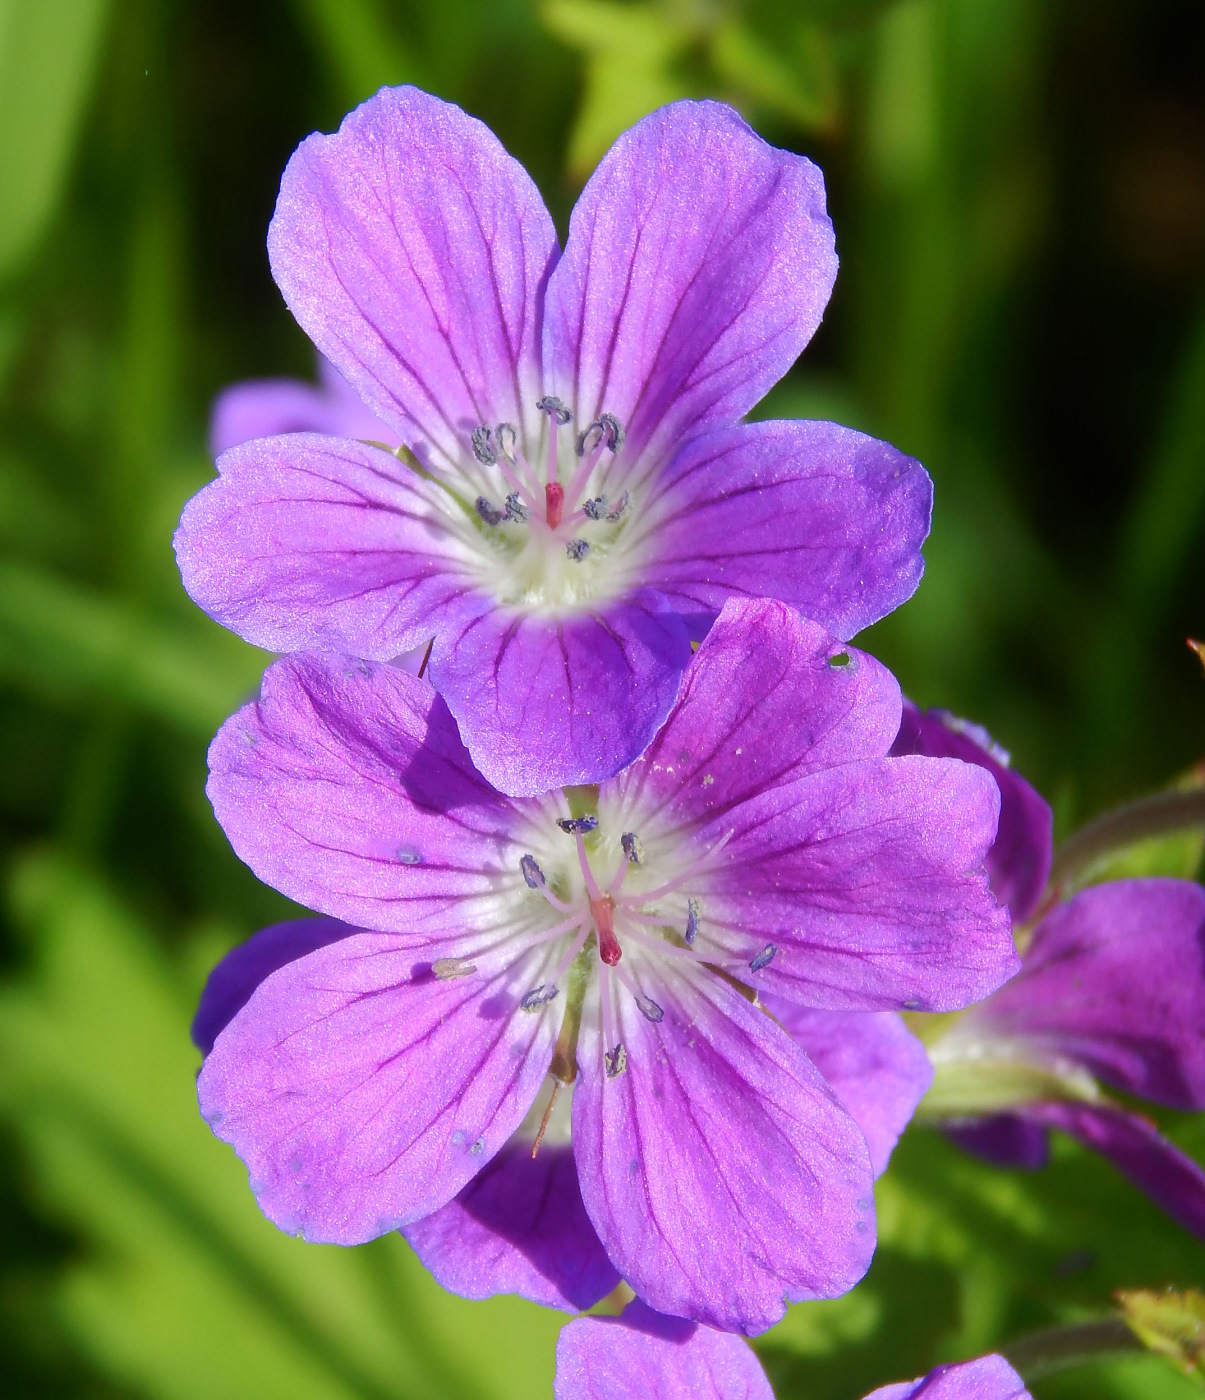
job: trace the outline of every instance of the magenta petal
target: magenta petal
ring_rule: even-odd
[[[481,612],[454,637],[437,639],[430,666],[431,680],[444,695],[483,774],[500,790],[517,795],[533,795],[568,784],[596,782],[612,775],[632,761],[649,742],[676,698],[681,674],[690,658],[690,639],[677,613],[656,592],[641,589],[596,611],[558,619],[494,609]]]
[[[1060,1129],[1109,1159],[1129,1179],[1184,1228],[1205,1240],[1205,1170],[1161,1135],[1150,1121],[1119,1108],[1076,1102],[1051,1102],[1026,1106],[1025,1116],[1044,1127]]]
[[[211,415],[209,438],[211,452],[216,457],[231,448],[253,439],[308,431],[338,437],[376,441],[397,447],[399,440],[395,432],[375,417],[327,362],[321,361],[322,388],[292,379],[265,379],[232,384],[216,398]]]
[[[1020,968],[1006,911],[996,904],[980,865],[995,833],[998,796],[993,779],[981,768],[952,760],[906,757],[852,762],[808,776],[743,803],[713,823],[709,832],[734,831],[721,864],[699,881],[707,922],[734,957],[726,966],[758,987],[807,1005],[830,1010],[958,1010],[994,991]],[[776,946],[776,956],[750,978],[747,961],[768,943]]]
[[[852,1013],[813,1011],[775,997],[766,997],[767,1008],[804,1049],[865,1136],[875,1176],[886,1170],[892,1151],[932,1081],[934,1072],[922,1043],[905,1026],[898,1016],[889,1012]]]
[[[1041,1056],[1064,1058],[1087,1066],[1094,1075],[1123,1090],[1181,1109],[1205,1108],[1205,889],[1190,881],[1152,878],[1118,881],[1085,889],[1044,917],[1025,956],[1023,970],[1014,982],[973,1013],[975,1022],[997,1035],[1026,1038]]]
[[[964,1150],[999,1167],[1036,1170],[1046,1165],[1049,1159],[1048,1134],[1042,1126],[1017,1113],[1004,1113],[985,1117],[953,1120],[942,1124],[943,1130],[949,1138]]]
[[[605,1252],[583,1207],[572,1150],[567,1146],[544,1146],[533,1160],[530,1143],[521,1139],[508,1144],[448,1205],[402,1230],[421,1260],[443,1287],[466,1298],[479,1299],[501,1293],[515,1293],[545,1306],[577,1311],[589,1308],[614,1289],[620,1278]]]
[[[399,938],[363,932],[330,944],[272,974],[219,1035],[197,1081],[201,1111],[217,1136],[230,1143],[248,1166],[251,1185],[265,1214],[282,1229],[319,1242],[358,1244],[443,1207],[495,1155],[523,1120],[548,1070],[556,1031],[549,1018],[515,1015],[519,998],[534,980],[529,956],[500,971],[447,981],[436,980]]]
[[[717,102],[678,102],[650,114],[620,138],[595,171],[573,211],[565,254],[549,282],[544,343],[546,381],[550,389],[575,406],[581,427],[604,410],[619,416],[635,454],[656,438],[664,448],[707,424],[732,424],[756,403],[797,357],[819,324],[836,276],[837,263],[821,173],[809,160],[763,142],[731,108]]]
[[[900,694],[895,678],[873,658],[850,649],[781,602],[731,600],[687,668],[678,705],[639,763],[620,779],[624,795],[645,814],[663,808],[684,823],[707,819],[768,789],[815,770],[887,752],[899,724]],[[832,665],[833,656],[848,664]]]
[[[1002,1356],[993,1354],[962,1363],[950,1363],[940,1366],[916,1381],[892,1384],[875,1390],[863,1400],[1033,1400],[1021,1378]]]
[[[220,475],[186,504],[174,541],[185,588],[204,611],[254,644],[279,652],[325,648],[388,661],[458,618],[476,591],[466,575],[460,546],[444,514],[437,489],[412,472],[388,452],[349,440],[301,434],[252,441],[230,451],[219,460]]]
[[[464,453],[473,426],[535,419],[534,401],[540,396],[539,321],[544,284],[558,252],[553,224],[531,179],[485,126],[459,109],[412,87],[385,88],[346,117],[336,135],[312,134],[295,151],[284,174],[267,244],[274,276],[299,324],[375,412],[413,445],[430,444],[450,461]]]
[[[509,866],[517,876],[520,851],[512,850],[510,833],[518,819],[514,809],[477,775],[443,701],[424,683],[397,668],[314,655],[284,658],[266,671],[260,699],[228,719],[211,746],[208,793],[216,815],[238,855],[265,881],[306,906],[367,928],[406,929],[416,944],[479,927],[492,916],[498,869]]]
[[[992,887],[999,899],[1009,906],[1014,922],[1023,923],[1035,909],[1048,879],[1052,857],[1052,811],[1037,791],[1007,765],[1007,757],[983,729],[939,710],[921,712],[911,701],[905,700],[901,728],[891,751],[893,755],[915,754],[956,758],[982,766],[993,775],[1001,792],[1001,809],[997,838],[985,861]]]
[[[617,1002],[617,1033],[626,1049],[627,1069],[612,1080],[604,1074],[602,1048],[580,1055],[580,1074],[573,1101],[573,1141],[586,1208],[612,1261],[641,1298],[658,1310],[753,1335],[781,1319],[787,1301],[836,1296],[853,1287],[868,1266],[875,1242],[872,1176],[864,1138],[807,1058],[781,1028],[719,979],[690,972],[660,983],[668,995],[660,1023],[646,1021],[626,995]]]
[[[773,1400],[773,1392],[761,1366],[748,1344],[733,1335],[656,1314],[637,1299],[628,1305],[621,1318],[593,1317],[576,1319],[561,1330],[556,1355],[555,1400]]]
[[[214,967],[207,980],[191,1028],[191,1038],[204,1056],[209,1053],[217,1036],[248,1000],[260,983],[279,968],[319,948],[357,932],[355,928],[333,919],[309,918],[269,926],[234,948]]]
[[[912,596],[924,570],[920,549],[929,529],[933,486],[920,464],[888,444],[827,422],[763,422],[706,434],[679,453],[658,482],[657,551],[645,580],[671,597],[687,618],[694,636],[701,636],[728,597],[772,597],[787,602],[840,637],[848,638]]]

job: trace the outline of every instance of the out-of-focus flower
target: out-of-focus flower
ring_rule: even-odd
[[[752,1349],[741,1338],[677,1318],[660,1316],[637,1300],[629,1304],[620,1317],[584,1317],[563,1327],[557,1345],[555,1400],[773,1400],[772,1388]],[[1002,1356],[990,1355],[967,1362],[942,1365],[916,1381],[892,1384],[875,1391],[864,1400],[1031,1400],[1022,1380]]]
[[[474,769],[441,698],[398,668],[318,657],[287,658],[267,671],[262,698],[226,724],[211,749],[210,798],[237,852],[260,876],[294,898],[358,929],[272,971],[216,1037],[198,1080],[203,1114],[246,1161],[262,1209],[285,1230],[347,1244],[423,1220],[451,1202],[520,1129],[550,1071],[555,1084],[573,1082],[572,1146],[583,1209],[613,1266],[652,1307],[755,1333],[780,1318],[787,1300],[840,1294],[862,1275],[873,1247],[872,1169],[863,1135],[799,1044],[757,1002],[759,993],[829,1013],[961,1007],[999,986],[1017,967],[1006,915],[993,900],[980,864],[996,830],[998,791],[982,769],[949,760],[886,756],[900,721],[899,687],[883,668],[777,602],[729,603],[685,675],[680,701],[642,759],[601,788],[508,800]],[[460,1204],[468,1215],[490,1211],[488,1200]]]
[[[1161,1135],[1149,1120],[1109,1095],[1109,1089],[1181,1110],[1205,1109],[1205,889],[1192,881],[1141,877],[1090,886],[1044,914],[1024,951],[1022,972],[1005,987],[927,1038],[936,1080],[921,1109],[925,1117],[938,1119],[960,1145],[1001,1165],[1036,1169],[1048,1161],[1048,1129],[1060,1129],[1100,1152],[1184,1226],[1205,1238],[1205,1171]],[[1002,790],[1000,836],[986,862],[997,894],[1009,900],[1018,923],[1037,906],[1051,861],[1049,808],[1023,778],[1001,767],[995,747],[983,731],[964,722],[908,710],[894,751],[958,755],[989,768]]]
[[[503,791],[527,795],[611,776],[643,750],[670,709],[691,650],[729,597],[779,597],[845,639],[907,599],[920,579],[932,488],[921,466],[889,446],[832,423],[738,421],[791,365],[818,326],[837,268],[821,173],[805,158],[768,146],[726,105],[683,101],[650,115],[616,142],[575,207],[564,255],[533,182],[479,121],[413,88],[386,89],[352,113],[335,135],[308,137],[288,164],[268,239],[273,272],[293,312],[323,354],[404,447],[394,453],[352,437],[299,433],[245,442],[220,457],[218,478],[186,506],[175,542],[185,585],[202,608],[249,640],[280,653],[323,648],[382,662],[435,638],[429,670],[481,772]]]

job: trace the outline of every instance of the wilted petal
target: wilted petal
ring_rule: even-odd
[[[403,1229],[403,1233],[442,1287],[467,1298],[478,1299],[501,1293],[516,1293],[536,1303],[573,1312],[587,1309],[615,1288],[620,1278],[607,1256],[583,1206],[571,1147],[546,1144],[533,1160],[530,1143],[519,1138],[506,1146],[447,1206]]]
[[[206,981],[191,1028],[191,1038],[203,1054],[208,1054],[217,1036],[244,1005],[262,981],[278,969],[326,945],[358,932],[355,928],[333,919],[309,918],[269,926],[234,948],[214,967]]]
[[[932,1081],[934,1072],[922,1043],[905,1026],[898,1016],[889,1012],[853,1013],[813,1011],[775,997],[766,997],[767,1008],[804,1049],[865,1136],[876,1177],[886,1169],[894,1147]]]
[[[731,1329],[757,1334],[781,1318],[787,1301],[837,1296],[858,1282],[875,1247],[872,1175],[863,1136],[801,1050],[780,1027],[721,980],[692,972],[662,974],[663,1020],[647,1021],[627,996],[617,1000],[617,1032],[626,1050],[627,1070],[611,1079],[604,1072],[602,1042],[582,1046],[573,1107],[573,1140],[586,1208],[615,1266],[650,1307]]]
[[[1047,1132],[1042,1126],[1019,1114],[1007,1113],[942,1123],[943,1130],[959,1147],[999,1167],[1035,1170],[1045,1166],[1049,1159],[1049,1146]]]
[[[259,877],[306,906],[364,927],[405,931],[416,942],[445,936],[450,914],[461,927],[491,927],[497,870],[505,867],[517,877],[519,853],[510,846],[516,811],[477,775],[444,703],[429,686],[397,668],[313,655],[283,659],[266,671],[260,698],[227,721],[210,747],[208,797],[236,852]]]
[[[429,666],[432,682],[443,693],[483,774],[504,792],[530,796],[569,784],[594,782],[611,775],[632,761],[647,745],[676,698],[681,673],[690,658],[690,640],[676,612],[658,594],[642,589],[595,611],[558,619],[496,608],[481,612],[454,635],[439,638]]]
[[[857,761],[813,774],[750,799],[711,824],[710,833],[734,830],[720,863],[699,880],[710,928],[730,956],[719,961],[739,975],[748,975],[748,962],[764,945],[775,944],[776,956],[750,979],[755,986],[810,1006],[831,1010],[956,1010],[987,995],[1014,974],[1019,966],[1007,915],[991,894],[980,863],[994,836],[998,797],[993,779],[981,768],[951,760],[907,757]]]
[[[282,1229],[317,1242],[357,1244],[429,1214],[447,1203],[500,1149],[525,1116],[547,1072],[556,1031],[549,1018],[515,1015],[520,995],[539,977],[538,958],[532,953],[511,965],[465,978],[440,981],[400,938],[362,932],[328,945],[270,975],[218,1037],[197,1081],[201,1112],[217,1136],[230,1143],[248,1166],[251,1185],[265,1214]]]
[[[689,665],[676,708],[641,760],[620,778],[618,789],[646,821],[658,811],[686,825],[709,820],[762,792],[806,773],[862,758],[885,754],[899,725],[900,693],[894,677],[872,658],[849,648],[781,602],[731,600]]]
[[[633,455],[655,438],[665,446],[709,424],[734,423],[783,375],[816,330],[835,278],[837,264],[820,171],[806,159],[768,145],[725,103],[681,101],[652,113],[619,138],[592,176],[573,212],[565,254],[549,282],[544,342],[546,382],[577,409],[580,427],[607,410],[624,423]]]
[[[1009,906],[1014,922],[1023,923],[1034,910],[1046,884],[1052,860],[1052,811],[1035,789],[1007,765],[1007,756],[982,728],[938,710],[923,712],[906,699],[900,731],[891,751],[893,755],[915,754],[956,758],[982,766],[993,775],[1001,792],[1001,809],[997,837],[985,863],[996,897]]]
[[[655,1313],[638,1300],[629,1303],[621,1318],[599,1317],[580,1318],[563,1327],[558,1341],[554,1400],[773,1400],[773,1391],[752,1349],[738,1336]]]
[[[1021,1378],[1003,1357],[993,1354],[963,1363],[949,1363],[938,1367],[919,1380],[889,1385],[875,1390],[864,1400],[1033,1400]]]
[[[1087,1066],[1096,1076],[1126,1091],[1181,1109],[1205,1108],[1205,889],[1191,881],[1152,878],[1116,881],[1086,889],[1044,917],[1025,956],[1022,974],[970,1017],[975,1028],[1010,1037],[1024,1037],[1042,1057],[1062,1057]]]
[[[924,570],[920,549],[929,529],[933,486],[920,464],[888,444],[827,422],[763,422],[706,434],[679,453],[658,482],[659,501],[647,508],[655,521],[656,541],[646,581],[670,596],[686,617],[693,637],[702,637],[728,597],[778,598],[844,639],[881,618],[912,595]]]
[[[559,251],[553,224],[530,177],[484,125],[459,109],[412,87],[385,88],[346,117],[336,135],[315,134],[303,141],[288,163],[267,242],[273,274],[299,324],[375,412],[414,446],[429,444],[454,461],[476,425],[536,418],[534,404],[540,394],[539,313],[545,281]]]
[[[219,461],[220,475],[186,505],[173,543],[188,594],[211,616],[256,645],[279,652],[330,648],[375,660],[388,660],[459,619],[478,595],[467,574],[464,548],[447,517],[450,507],[442,493],[383,450],[347,440],[300,434],[253,441],[231,450]]]

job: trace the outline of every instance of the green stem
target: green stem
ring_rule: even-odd
[[[1055,856],[1050,876],[1049,889],[1057,892],[1109,853],[1149,838],[1205,827],[1205,788],[1160,793],[1125,804],[1105,813],[1086,825],[1061,846]]]
[[[1143,1350],[1143,1345],[1120,1316],[1043,1329],[1026,1335],[1003,1349],[1003,1355],[1027,1383],[1053,1372],[1111,1356]]]

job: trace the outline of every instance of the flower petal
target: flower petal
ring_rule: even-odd
[[[782,602],[730,600],[686,671],[678,702],[665,725],[640,760],[619,781],[615,792],[646,820],[660,811],[667,822],[697,825],[762,792],[820,768],[886,752],[899,725],[900,692],[893,676],[870,656],[849,649]]]
[[[863,1136],[809,1061],[784,1031],[719,978],[692,970],[662,980],[663,1020],[649,1023],[623,995],[616,1012],[628,1068],[613,1080],[604,1073],[602,1040],[579,1047],[579,1079],[573,1102],[573,1140],[584,1202],[601,1240],[622,1275],[651,1307],[727,1329],[757,1334],[783,1317],[786,1301],[835,1296],[851,1288],[867,1268],[874,1245],[872,1173]]]
[[[539,335],[540,301],[559,247],[551,220],[531,179],[484,125],[452,105],[411,87],[385,88],[346,117],[336,135],[313,134],[300,144],[287,166],[267,241],[273,275],[297,321],[376,413],[416,448],[430,446],[448,464],[464,454],[473,428],[481,424],[537,422],[535,402],[540,396]]]
[[[835,279],[837,263],[821,173],[808,159],[765,144],[730,107],[720,103],[682,101],[655,111],[619,138],[595,171],[573,211],[565,254],[549,282],[544,343],[546,382],[576,409],[580,428],[605,410],[618,416],[628,432],[629,451],[638,456],[655,438],[663,448],[706,425],[735,423],[783,375],[816,331]]]
[[[1026,1038],[1043,1057],[1061,1057],[1087,1066],[1093,1074],[1121,1089],[1181,1109],[1205,1108],[1205,892],[1194,882],[1161,878],[1121,880],[1086,889],[1050,912],[1037,928],[1019,977],[967,1020],[995,1035]]]
[[[1111,1160],[1118,1169],[1184,1228],[1205,1240],[1205,1170],[1161,1135],[1152,1123],[1142,1117],[1119,1108],[1075,1102],[1052,1102],[1026,1106],[1026,1117],[1044,1127],[1060,1129]]]
[[[362,932],[326,946],[270,975],[218,1037],[198,1076],[201,1112],[218,1137],[230,1143],[249,1168],[251,1185],[265,1214],[281,1228],[314,1242],[361,1243],[441,1208],[495,1155],[521,1122],[547,1073],[556,1032],[549,1018],[515,1015],[519,998],[537,971],[534,953],[502,970],[444,982],[397,937]]]
[[[626,766],[645,748],[675,700],[682,671],[690,659],[690,640],[676,612],[656,592],[639,590],[601,609],[567,618],[552,618],[493,608],[480,613],[455,636],[440,637],[433,651],[430,670],[433,683],[445,696],[481,772],[501,791],[530,796],[569,784],[598,782]]]
[[[940,710],[922,711],[906,699],[900,731],[890,753],[894,755],[916,754],[955,758],[982,766],[995,778],[1001,794],[1001,808],[997,838],[985,862],[994,893],[1009,907],[1015,924],[1026,921],[1035,909],[1048,879],[1052,857],[1052,809],[1034,788],[1008,766],[1006,755],[982,728]]]
[[[898,1016],[889,1012],[853,1013],[814,1011],[776,997],[766,997],[766,1007],[803,1048],[865,1136],[875,1177],[885,1171],[894,1147],[932,1081],[934,1072],[922,1043],[905,1026]]]
[[[980,1118],[971,1118],[948,1121],[941,1125],[946,1135],[962,1149],[999,1167],[1036,1170],[1046,1165],[1050,1157],[1047,1130],[1018,1113],[1003,1113]]]
[[[554,1400],[773,1400],[773,1392],[758,1359],[746,1342],[730,1334],[655,1313],[638,1299],[628,1304],[620,1318],[600,1317],[579,1318],[562,1329],[558,1340]]]
[[[862,760],[817,773],[753,798],[728,812],[701,836],[717,835],[722,825],[735,832],[718,864],[699,879],[707,932],[721,950],[716,960],[751,984],[809,1006],[831,1010],[958,1010],[994,991],[1020,968],[1006,912],[993,898],[980,864],[995,832],[998,797],[994,781],[982,768],[952,760],[906,757]],[[776,954],[750,978],[749,962],[770,943]]]
[[[827,422],[761,422],[706,434],[679,452],[658,484],[659,499],[646,508],[655,521],[656,548],[645,581],[670,596],[686,617],[693,636],[701,638],[727,598],[760,596],[781,599],[844,639],[881,618],[913,594],[924,570],[920,548],[929,530],[933,486],[920,464],[888,444]]]
[[[277,652],[330,649],[385,661],[422,642],[481,602],[464,570],[464,549],[447,516],[454,508],[438,489],[408,470],[389,452],[349,440],[300,434],[253,441],[231,450],[219,460],[220,475],[187,503],[173,542],[186,590],[207,613],[252,643]]]
[[[261,982],[278,969],[326,945],[359,931],[334,919],[310,918],[271,925],[234,948],[214,967],[206,981],[191,1028],[191,1039],[204,1055],[210,1053],[217,1036],[249,999]]]
[[[1021,1378],[1002,1356],[992,1354],[968,1362],[943,1364],[916,1381],[892,1384],[875,1390],[863,1400],[1033,1400]]]
[[[443,1287],[466,1298],[479,1299],[501,1293],[516,1293],[541,1305],[573,1311],[586,1310],[614,1289],[620,1278],[605,1252],[583,1207],[572,1150],[567,1146],[544,1146],[533,1160],[530,1141],[513,1140],[448,1205],[402,1230],[421,1260]]]
[[[512,835],[521,820],[516,810],[477,775],[443,701],[424,683],[397,668],[310,654],[278,661],[265,674],[260,698],[227,721],[210,747],[208,797],[236,852],[260,878],[304,905],[367,928],[405,930],[416,946],[428,940],[495,926],[498,870],[508,868],[521,881]]]

